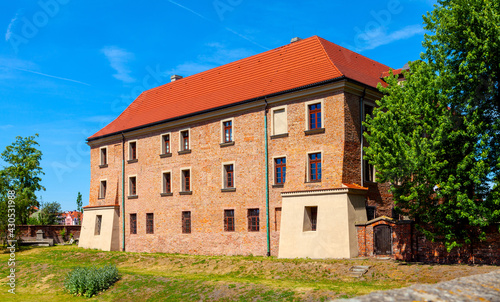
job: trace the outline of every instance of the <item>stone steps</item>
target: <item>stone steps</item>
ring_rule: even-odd
[[[359,278],[367,272],[370,267],[371,266],[354,266],[349,269],[348,275],[352,277]]]

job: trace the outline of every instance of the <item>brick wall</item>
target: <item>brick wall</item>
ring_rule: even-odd
[[[487,231],[487,236],[485,241],[463,246],[455,249],[448,253],[443,243],[439,242],[432,242],[426,238],[416,230],[413,224],[408,221],[395,221],[388,219],[376,219],[371,223],[357,225],[359,257],[372,257],[377,256],[374,252],[374,238],[373,231],[376,226],[381,225],[389,225],[392,229],[392,253],[391,257],[398,260],[411,261],[417,261],[435,263],[456,263],[479,264],[500,264],[500,234],[498,230],[498,226],[491,226]]]
[[[60,235],[60,231],[64,229],[66,230],[66,236],[65,240],[69,240],[71,233],[74,239],[78,239],[80,237],[81,225],[22,225],[20,226],[16,226],[19,230],[21,238],[25,240],[34,240],[36,237],[36,233],[39,229],[44,231],[44,238],[49,239],[54,239],[54,243],[60,243],[64,242],[63,238]]]

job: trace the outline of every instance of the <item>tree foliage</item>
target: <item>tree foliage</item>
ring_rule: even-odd
[[[82,195],[79,191],[76,199],[77,209],[78,212],[82,212],[83,208],[81,207],[83,206],[82,199]]]
[[[410,71],[405,73],[406,80],[402,86],[394,75],[386,79],[388,87],[378,87],[385,95],[379,102],[373,118],[367,118],[367,132],[365,136],[369,145],[365,150],[366,158],[377,167],[377,178],[383,182],[392,182],[391,190],[397,207],[414,219],[419,226],[430,226],[421,229],[428,238],[443,240],[449,250],[463,242],[470,243],[476,239],[484,239],[484,231],[487,226],[500,221],[500,102],[498,89],[500,69],[500,2],[489,0],[447,0],[438,2],[433,11],[424,16],[425,28],[431,33],[425,35],[423,60],[410,64]]]
[[[10,191],[15,191],[16,196],[15,201],[15,214],[16,224],[25,224],[30,214],[34,213],[34,207],[39,205],[35,193],[46,188],[41,185],[41,177],[44,173],[40,165],[42,156],[42,152],[37,149],[38,144],[35,139],[39,134],[34,136],[24,137],[17,136],[15,142],[8,146],[1,154],[2,160],[7,164],[0,172],[0,230],[6,231],[8,201],[7,194]]]

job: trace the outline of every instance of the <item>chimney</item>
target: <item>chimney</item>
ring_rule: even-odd
[[[173,82],[177,80],[182,79],[183,77],[179,75],[173,75],[169,78],[171,78],[171,82]]]
[[[290,43],[292,43],[302,40],[302,39],[298,37],[293,37],[295,38],[292,38]]]

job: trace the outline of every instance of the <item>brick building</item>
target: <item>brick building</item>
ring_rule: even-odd
[[[362,117],[368,113],[381,96],[376,87],[389,67],[318,37],[314,36],[304,40],[296,39],[284,46],[184,78],[172,75],[172,82],[143,92],[117,119],[87,139],[91,149],[91,182],[89,205],[85,207],[80,243],[82,247],[112,250],[201,254],[245,254],[319,258],[336,257],[354,257],[359,255],[357,225],[382,215],[391,216],[392,204],[387,185],[374,183],[374,168],[362,161]]]

